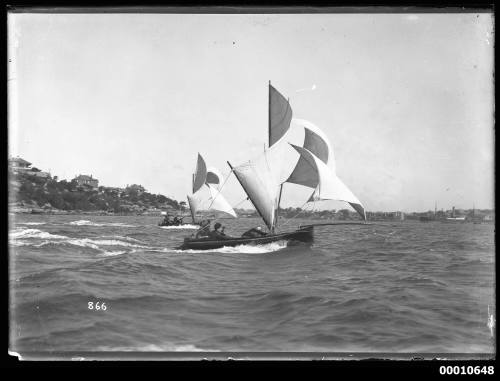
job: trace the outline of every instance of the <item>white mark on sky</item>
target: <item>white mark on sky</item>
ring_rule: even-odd
[[[296,91],[296,92],[309,91],[314,91],[316,89],[316,85],[314,83],[313,86],[310,88],[305,88],[297,90]]]

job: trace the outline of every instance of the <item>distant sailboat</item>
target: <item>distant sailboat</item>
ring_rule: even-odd
[[[284,135],[289,131],[292,118],[292,109],[288,100],[269,83],[269,122],[268,146],[265,150],[263,156],[240,165],[234,166],[228,163],[244,191],[269,230],[269,234],[265,236],[256,238],[240,238],[232,237],[222,240],[186,238],[182,248],[203,249],[212,249],[224,246],[234,246],[244,244],[261,244],[281,240],[287,240],[305,242],[312,242],[314,225],[299,226],[295,231],[280,233],[276,232],[278,225],[278,214],[284,183],[291,183],[301,185],[314,190],[307,201],[312,202],[326,200],[337,200],[349,203],[358,214],[366,221],[365,209],[359,200],[340,179],[336,174],[333,153],[329,140],[323,132],[312,123],[305,120],[295,119],[293,121],[303,127],[305,131],[305,138],[302,146],[290,144],[299,154],[298,161],[293,170],[286,180],[280,184],[272,167],[279,166],[278,160],[268,161],[269,151],[275,146],[282,143]],[[334,225],[326,223],[321,225]]]
[[[237,216],[233,209],[221,193],[218,188],[222,182],[223,178],[219,171],[213,167],[207,167],[203,158],[199,153],[198,155],[197,166],[194,174],[192,187],[193,191],[192,195],[187,196],[193,222],[196,223],[196,213],[201,210],[209,210],[222,212],[236,218]]]

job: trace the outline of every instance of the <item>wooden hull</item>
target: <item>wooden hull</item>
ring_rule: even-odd
[[[309,243],[313,241],[313,227],[305,227],[295,231],[276,234],[270,234],[266,236],[254,238],[245,238],[237,237],[221,240],[216,240],[209,238],[194,239],[192,238],[185,238],[183,245],[178,248],[184,250],[210,250],[225,247],[232,247],[242,245],[261,245],[283,240],[294,242]]]

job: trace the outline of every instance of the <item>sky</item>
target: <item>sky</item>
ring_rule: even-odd
[[[211,14],[8,14],[8,47],[9,155],[23,157],[36,167],[68,180],[81,173],[95,176],[101,185],[122,187],[133,183],[142,184],[149,192],[160,193],[181,201],[189,194],[198,151],[208,164],[226,174],[230,173],[226,160],[237,165],[263,152],[268,136],[268,81],[290,100],[294,118],[307,119],[323,130],[333,146],[337,173],[369,211],[424,211],[439,208],[494,208],[494,154],[493,19],[491,14],[446,14]],[[296,184],[285,184],[281,206],[302,206],[312,191]],[[294,125],[284,139],[283,157],[291,172],[299,155],[285,143],[302,144],[304,132]],[[239,204],[246,196],[232,174],[224,185],[223,193],[232,205]],[[316,204],[317,209],[343,208],[345,204],[329,201]]]

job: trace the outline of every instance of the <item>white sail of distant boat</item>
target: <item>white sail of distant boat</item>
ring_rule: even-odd
[[[234,217],[237,217],[236,213],[221,193],[217,187],[222,183],[223,178],[219,171],[213,167],[208,168],[208,169],[202,156],[199,153],[197,163],[195,174],[193,176],[193,194],[187,196],[192,218],[195,222],[195,217],[197,212],[203,210],[212,210],[226,213]]]
[[[297,119],[293,120],[305,128],[305,139],[302,147],[294,145],[291,146],[300,154],[299,159],[293,171],[285,182],[298,184],[315,189],[308,201],[329,200],[336,200],[348,202],[366,221],[366,214],[363,206],[359,200],[340,179],[335,173],[335,161],[329,140],[321,130],[309,121]],[[266,152],[264,152],[264,159],[257,159],[234,167],[228,162],[235,175],[257,211],[265,222],[270,231],[274,232],[276,225],[283,184],[279,184],[267,160]],[[269,83],[269,148],[281,141],[290,128],[293,113],[288,101]],[[330,167],[326,164],[330,161]]]

